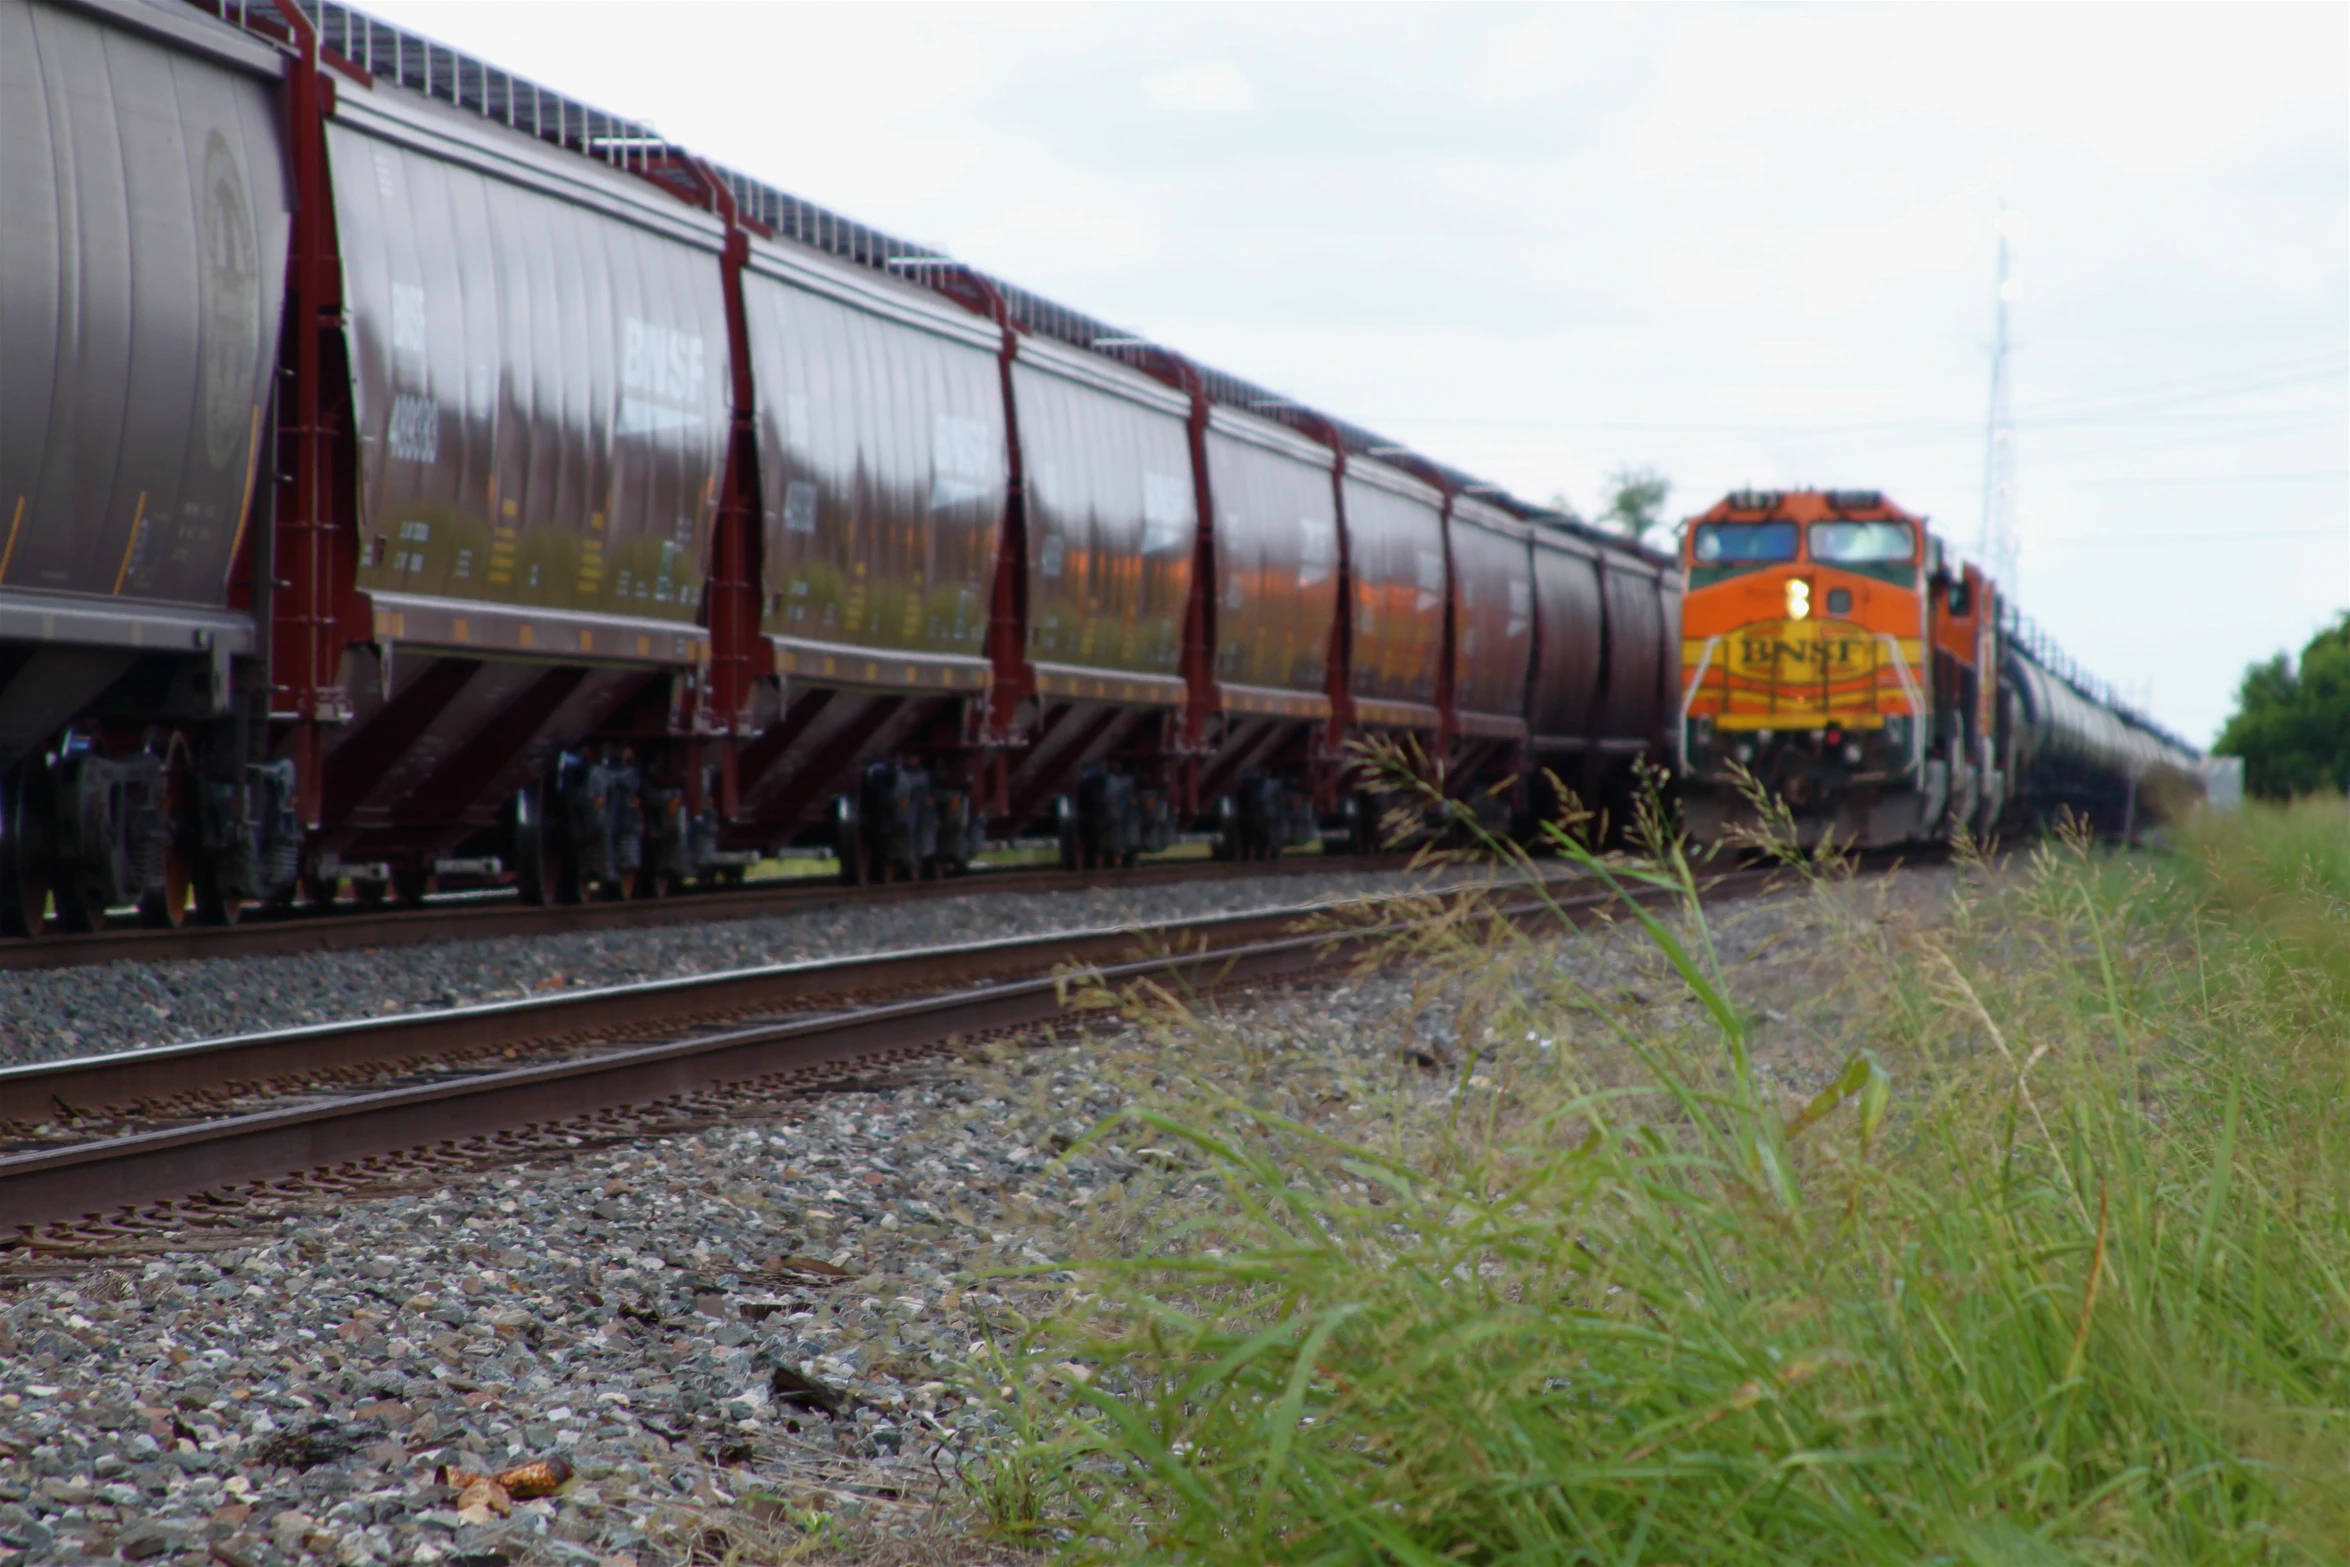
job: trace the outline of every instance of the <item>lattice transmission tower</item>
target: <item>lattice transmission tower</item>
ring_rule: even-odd
[[[2014,435],[2011,388],[2011,309],[2022,290],[2011,274],[2011,243],[2021,232],[2021,215],[2003,206],[1996,223],[1997,265],[1990,402],[1987,421],[1982,519],[1978,557],[2004,592],[2017,592],[2018,558]]]

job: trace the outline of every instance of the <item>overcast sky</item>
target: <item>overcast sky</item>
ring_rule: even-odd
[[[1996,216],[2003,200],[2023,215],[2015,317],[2022,605],[2082,661],[2197,742],[2216,734],[2245,663],[2299,643],[2350,601],[2350,7],[1152,6],[1027,7],[403,0],[375,13],[660,130],[712,158],[1374,428],[1540,500],[1560,492],[1589,513],[1619,465],[1651,464],[1673,479],[1676,516],[1743,485],[1881,487],[1973,554],[1981,515]]]

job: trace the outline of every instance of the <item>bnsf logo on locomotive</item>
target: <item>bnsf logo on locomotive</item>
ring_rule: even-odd
[[[1760,623],[1742,628],[1732,639],[1730,663],[1737,674],[1760,680],[1818,679],[1823,676],[1846,672],[1859,673],[1873,664],[1874,637],[1862,627],[1840,622],[1785,621]]]

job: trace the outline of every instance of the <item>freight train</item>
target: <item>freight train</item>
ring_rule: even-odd
[[[1122,862],[1196,831],[1234,858],[1367,841],[1374,812],[1348,747],[1368,735],[1408,740],[1490,821],[1525,823],[1554,774],[1588,800],[1619,802],[1638,760],[1666,760],[1682,638],[1677,564],[1335,419],[710,163],[627,121],[325,0],[0,0],[0,929],[87,928],[126,904],[158,923],[231,920],[253,903],[422,896],[436,886],[511,884],[538,901],[649,895],[738,878],[756,858],[794,845],[831,848],[850,879],[952,873],[992,838],[1051,832],[1069,865]]]
[[[1983,838],[2029,834],[2068,814],[2103,836],[2131,839],[2143,824],[2208,793],[2206,759],[2076,669],[2021,617],[1977,568],[1959,561],[1920,519],[1873,490],[1735,492],[1685,526],[1681,545],[1685,578],[1676,759],[1686,827],[1694,837],[1716,841],[1759,826],[1756,789],[1785,804],[1799,838],[1869,848],[1938,841],[1960,832]]]

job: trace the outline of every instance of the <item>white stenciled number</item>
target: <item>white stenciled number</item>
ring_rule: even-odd
[[[395,400],[390,419],[389,440],[392,455],[400,460],[429,463],[437,459],[439,416],[437,403],[430,397],[404,393]]]

